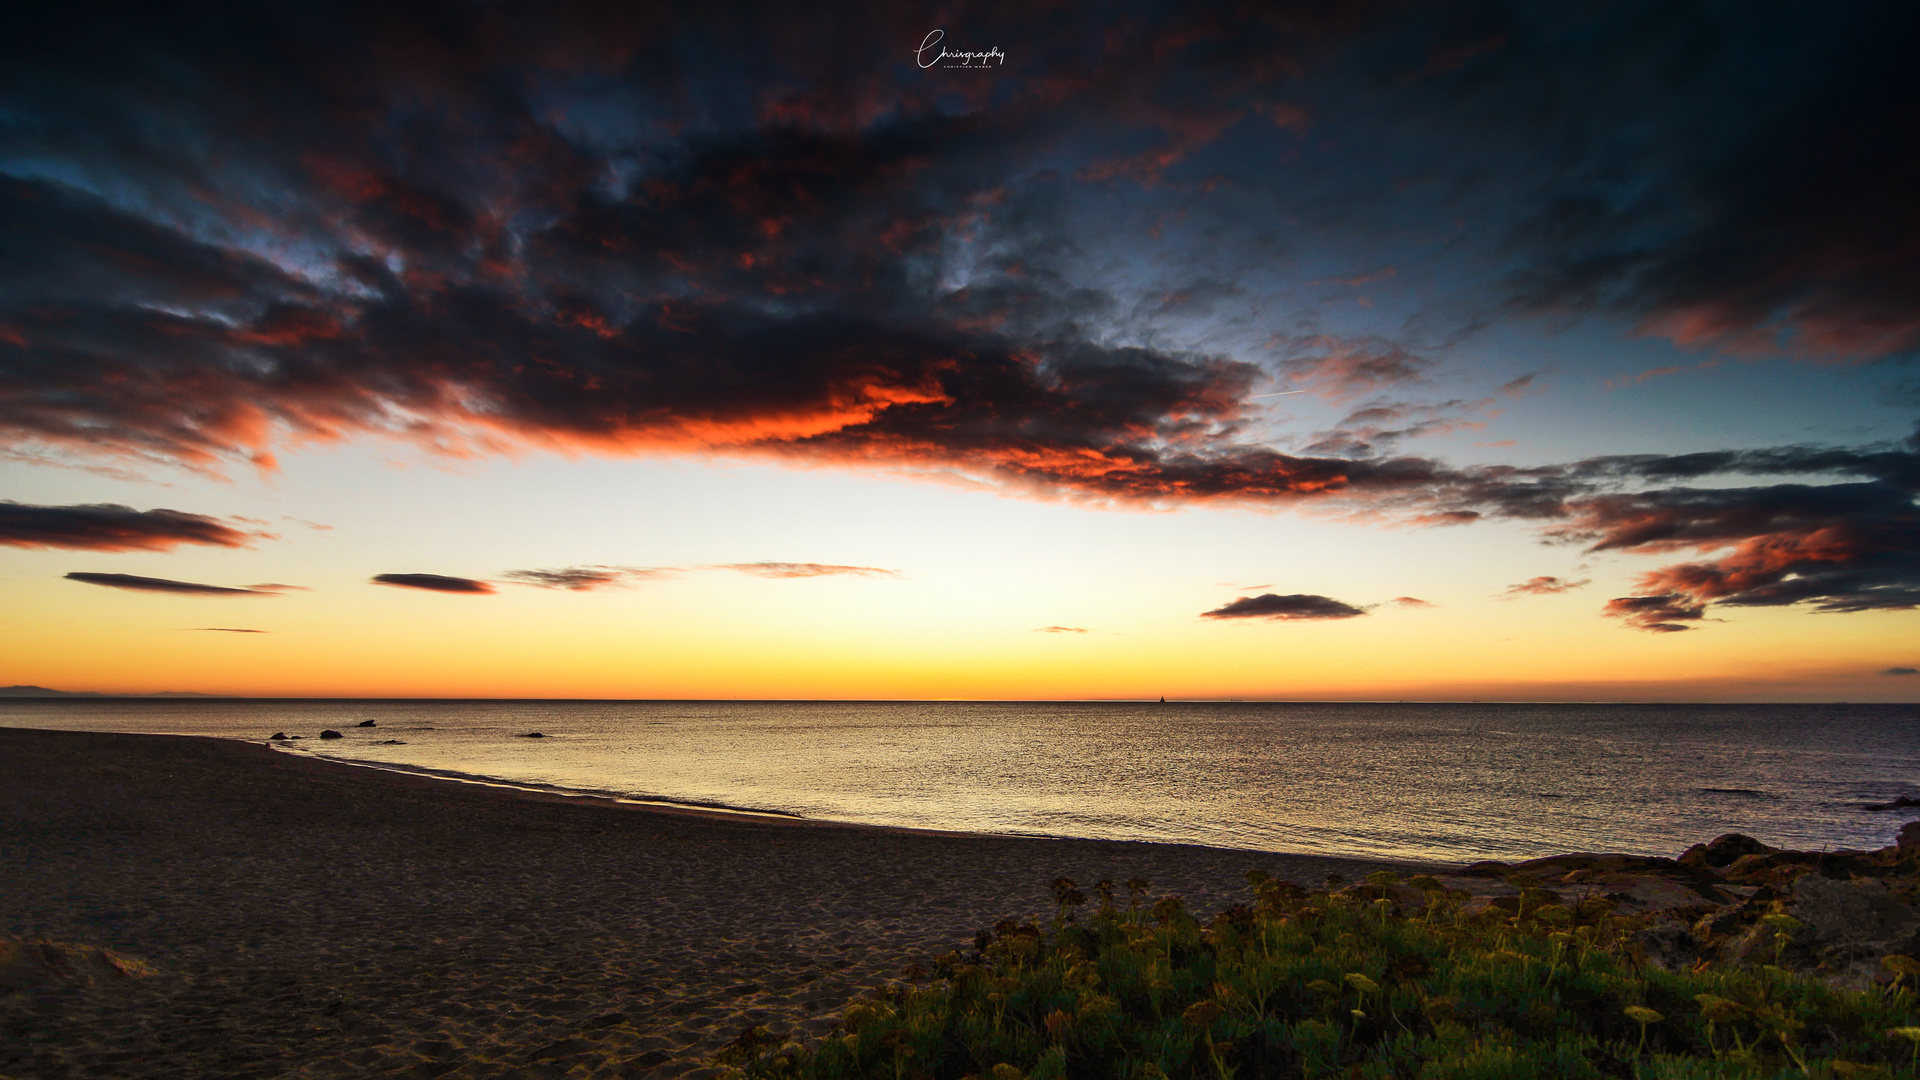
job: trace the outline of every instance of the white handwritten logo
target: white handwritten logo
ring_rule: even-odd
[[[937,66],[944,68],[983,69],[990,66],[997,67],[1004,63],[1006,57],[996,46],[984,51],[950,51],[938,45],[945,35],[944,29],[936,29],[929,33],[915,52],[917,65],[923,70]],[[929,56],[938,46],[938,51]]]

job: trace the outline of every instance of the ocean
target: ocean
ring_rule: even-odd
[[[1846,705],[609,701],[126,699],[0,699],[0,726],[204,735],[258,741],[278,731],[305,737],[285,751],[480,782],[917,828],[1186,843],[1281,852],[1454,862],[1528,857],[1577,850],[1676,855],[1687,845],[1733,831],[1795,849],[1882,847],[1915,811],[1868,812],[1863,806],[1920,793],[1920,705]],[[329,727],[346,737],[319,741]]]

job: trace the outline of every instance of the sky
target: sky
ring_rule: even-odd
[[[630,698],[1104,698],[1916,701],[1920,690],[1920,72],[1914,4],[1503,3],[682,5],[386,1],[376,4],[40,5],[0,39],[0,665],[0,682],[115,693]]]

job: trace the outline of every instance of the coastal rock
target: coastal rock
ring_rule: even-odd
[[[324,740],[333,739],[339,739],[344,737],[340,732],[330,729],[326,729],[321,732],[319,737]]]
[[[1667,970],[1679,970],[1692,967],[1701,957],[1701,942],[1680,922],[1668,919],[1653,924],[1634,933],[1631,938],[1631,945],[1644,961]]]
[[[1912,955],[1920,943],[1920,912],[1896,896],[1883,881],[1872,879],[1837,880],[1818,873],[1804,873],[1779,894],[1786,913],[1801,923],[1782,944],[1776,928],[1758,919],[1727,951],[1732,957],[1752,963],[1774,963],[1818,975],[1845,988],[1863,989],[1884,975],[1879,960],[1890,954]]]
[[[1822,950],[1835,956],[1859,953],[1877,958],[1890,952],[1910,952],[1916,932],[1920,932],[1920,913],[1893,896],[1883,883],[1873,880],[1836,881],[1823,875],[1805,875],[1793,882],[1789,912],[1806,923],[1807,931]]]
[[[1876,804],[1866,804],[1861,809],[1872,812],[1876,812],[1907,808],[1920,807],[1920,798],[1908,796],[1900,796],[1888,802]]]
[[[1920,821],[1907,822],[1899,832],[1896,844],[1898,853],[1902,856],[1908,856],[1920,854]]]
[[[378,745],[407,745],[404,741],[396,739],[388,739],[375,744]]]
[[[1501,879],[1512,872],[1513,868],[1510,864],[1493,860],[1487,860],[1470,864],[1457,872],[1458,876]]]
[[[1719,868],[1729,866],[1744,856],[1773,853],[1777,850],[1751,837],[1740,834],[1725,834],[1706,844],[1697,844],[1687,850],[1679,859],[1680,864],[1687,866]]]
[[[372,728],[377,726],[376,722],[370,718],[369,720],[365,720],[356,725],[357,727],[366,728]]]
[[[517,737],[526,738],[542,738],[546,737],[543,733],[536,731],[534,732],[525,733]]]
[[[287,734],[283,732],[277,732],[270,737],[270,740],[275,741],[286,741],[288,738]]]
[[[1842,850],[1835,852],[1810,852],[1776,851],[1743,856],[1723,870],[1726,880],[1756,885],[1784,885],[1807,873],[1818,873],[1829,878],[1844,880],[1855,877],[1879,877],[1894,871],[1897,860],[1885,858],[1881,854]]]

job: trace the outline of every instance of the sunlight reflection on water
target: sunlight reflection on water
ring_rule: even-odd
[[[303,753],[579,790],[783,811],[814,818],[933,828],[1178,842],[1265,850],[1458,861],[1589,849],[1674,854],[1688,843],[1736,830],[1791,848],[1872,847],[1888,843],[1904,816],[1863,811],[1860,804],[1920,793],[1920,709],[1912,706],[1781,706],[1175,703],[984,703],[102,700],[0,701],[0,725],[202,734],[259,740],[278,730],[306,736]],[[347,736],[322,744],[313,737],[325,727]]]

